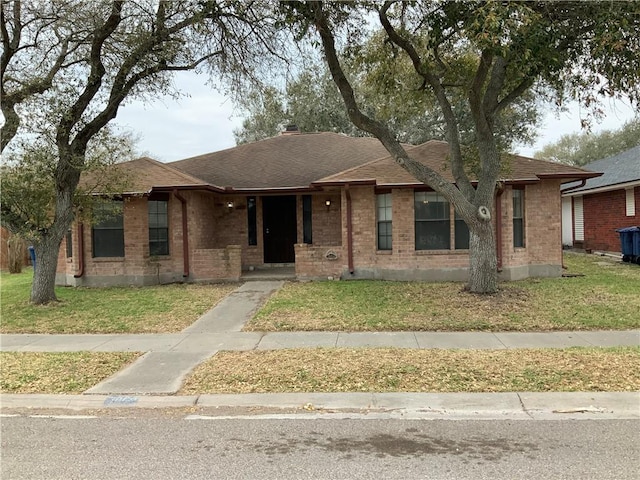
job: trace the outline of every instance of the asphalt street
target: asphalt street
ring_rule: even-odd
[[[636,479],[640,466],[639,420],[410,420],[383,418],[338,419],[313,415],[298,418],[220,417],[155,410],[93,416],[36,416],[29,414],[2,418],[2,479],[131,479],[424,479]]]

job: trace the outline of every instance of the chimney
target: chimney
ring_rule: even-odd
[[[285,130],[281,132],[281,135],[286,135],[297,134],[301,133],[297,125],[293,124],[291,124],[285,126]]]

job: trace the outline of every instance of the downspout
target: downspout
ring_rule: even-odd
[[[79,221],[78,226],[78,233],[77,231],[78,239],[78,269],[74,275],[74,278],[80,278],[84,275],[85,271],[84,244],[84,232],[83,223]]]
[[[586,185],[587,179],[582,179],[580,184],[575,186],[565,188],[560,190],[561,195],[568,192],[584,187]]]
[[[353,250],[352,225],[352,206],[351,195],[348,182],[345,186],[345,192],[347,204],[347,247],[348,265],[349,273],[354,274]]]
[[[499,190],[497,194],[495,202],[496,202],[495,208],[496,214],[496,242],[497,264],[497,271],[501,273],[503,265],[502,259],[503,253],[502,228],[502,211],[501,198],[503,191]]]
[[[183,277],[185,278],[189,277],[190,272],[189,257],[189,244],[188,229],[187,206],[187,202],[185,198],[179,193],[177,189],[174,189],[173,192],[174,196],[181,202],[182,214],[182,232],[183,254]]]

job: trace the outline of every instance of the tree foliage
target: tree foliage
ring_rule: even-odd
[[[640,144],[640,116],[625,123],[621,128],[614,130],[604,130],[598,133],[581,132],[564,135],[557,141],[546,145],[534,154],[535,158],[543,159],[567,164],[580,166],[621,153]]]
[[[368,114],[387,123],[401,143],[418,144],[434,139],[444,140],[446,123],[434,98],[424,93],[420,76],[415,72],[408,58],[397,54],[389,43],[384,41],[384,34],[378,31],[359,48],[357,44],[346,48],[340,55],[349,78],[359,86],[357,94],[361,105],[366,108]],[[287,124],[295,124],[304,132],[332,131],[352,136],[362,136],[370,134],[359,129],[350,121],[339,91],[336,87],[326,66],[313,63],[308,66],[281,91],[272,86],[262,91],[256,91],[241,100],[241,106],[248,114],[240,128],[234,131],[236,143],[240,144],[276,136]],[[515,144],[530,144],[534,139],[539,119],[538,108],[540,104],[532,93],[522,96],[499,117],[496,130],[501,146],[507,151]],[[473,122],[463,96],[458,93],[453,100],[455,104],[454,112],[460,125],[461,141],[464,145],[472,145],[474,137]],[[472,66],[469,55],[460,55],[450,60],[461,70],[470,70]]]
[[[161,93],[180,94],[172,85],[172,72],[190,70],[208,72],[226,80],[228,85],[238,88],[246,78],[255,80],[258,72],[268,71],[270,59],[277,58],[275,46],[280,44],[270,9],[261,2],[166,0],[98,0],[94,1],[52,0],[41,2],[2,0],[0,7],[0,28],[2,32],[1,79],[2,88],[0,102],[6,121],[2,128],[2,150],[13,149],[23,171],[16,176],[24,181],[31,179],[43,188],[53,189],[53,195],[39,198],[38,206],[48,205],[49,227],[30,231],[39,261],[34,278],[31,299],[35,304],[55,300],[54,284],[57,255],[62,240],[73,219],[76,191],[81,174],[87,165],[87,154],[90,143],[116,116],[121,105],[132,99],[147,99]],[[48,164],[52,158],[47,176],[37,176],[32,167],[41,160]],[[14,142],[22,133],[27,140],[33,139],[33,145],[25,147]],[[39,225],[44,219],[28,219],[28,225]],[[55,146],[55,158],[51,156],[50,145]]]
[[[491,216],[499,176],[505,158],[498,127],[504,114],[529,92],[559,101],[574,97],[591,108],[597,107],[597,96],[627,94],[635,104],[640,100],[639,64],[640,22],[638,2],[518,2],[432,1],[368,3],[335,3],[315,1],[283,3],[284,15],[300,35],[309,27],[318,34],[327,65],[344,101],[350,120],[359,128],[378,138],[397,162],[416,178],[442,194],[451,202],[470,230],[470,291],[489,294],[497,289],[496,252]],[[437,105],[445,123],[445,137],[449,144],[449,158],[455,185],[410,157],[400,143],[391,123],[370,113],[359,92],[360,83],[348,77],[336,43],[345,39],[349,45],[365,45],[371,36],[368,24],[375,14],[386,37],[377,47],[389,55],[405,56],[419,78],[421,91]],[[464,131],[456,111],[458,97],[464,99],[473,125],[473,146],[464,145]],[[415,83],[400,69],[386,81],[393,82],[392,89],[415,90]],[[477,167],[472,179],[465,167],[465,157],[477,158]],[[389,104],[388,99],[381,95],[376,104]]]

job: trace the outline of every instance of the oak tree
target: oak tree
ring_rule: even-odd
[[[80,176],[87,165],[87,153],[92,140],[116,117],[119,108],[128,100],[152,98],[160,93],[181,94],[172,84],[172,72],[194,70],[214,74],[227,80],[226,86],[234,87],[268,68],[270,59],[279,57],[274,45],[279,44],[271,10],[261,2],[248,3],[229,0],[205,0],[196,2],[184,0],[49,0],[45,2],[2,0],[0,6],[0,28],[2,32],[2,54],[0,60],[1,106],[5,121],[2,130],[2,152],[13,149],[17,158],[27,159],[42,152],[43,141],[49,155],[50,138],[54,147],[55,160],[51,166],[52,202],[47,213],[50,218],[47,227],[30,232],[38,261],[32,286],[31,302],[39,304],[56,300],[54,288],[58,252],[62,240],[74,218],[73,204]],[[21,133],[27,140],[35,137],[33,148],[24,149],[14,143]],[[17,231],[25,225],[14,225]]]
[[[492,218],[500,171],[508,160],[498,140],[496,128],[503,114],[521,97],[531,92],[556,99],[575,98],[588,106],[595,105],[599,96],[613,96],[624,92],[635,104],[640,98],[639,65],[640,19],[638,2],[593,2],[430,1],[370,3],[288,2],[282,6],[286,17],[299,33],[315,29],[332,77],[340,92],[350,119],[359,128],[378,138],[399,165],[448,199],[468,226],[470,233],[470,292],[491,293],[497,290],[497,260]],[[366,43],[371,34],[374,14],[376,24],[384,29],[385,39],[378,47],[389,55],[404,55],[412,65],[411,75],[419,77],[422,91],[437,103],[445,123],[445,137],[449,145],[449,160],[455,184],[450,183],[437,172],[412,159],[402,146],[389,124],[367,113],[353,81],[346,73],[336,45],[337,41],[346,41],[352,46]],[[456,96],[462,96],[469,108],[474,131],[472,149],[464,149],[459,121],[454,110]],[[414,84],[401,72],[393,79],[398,90]],[[465,156],[475,157],[479,164],[472,178],[465,166]],[[472,69],[458,69],[457,54],[463,54],[471,60]],[[382,96],[378,103],[388,102]]]

